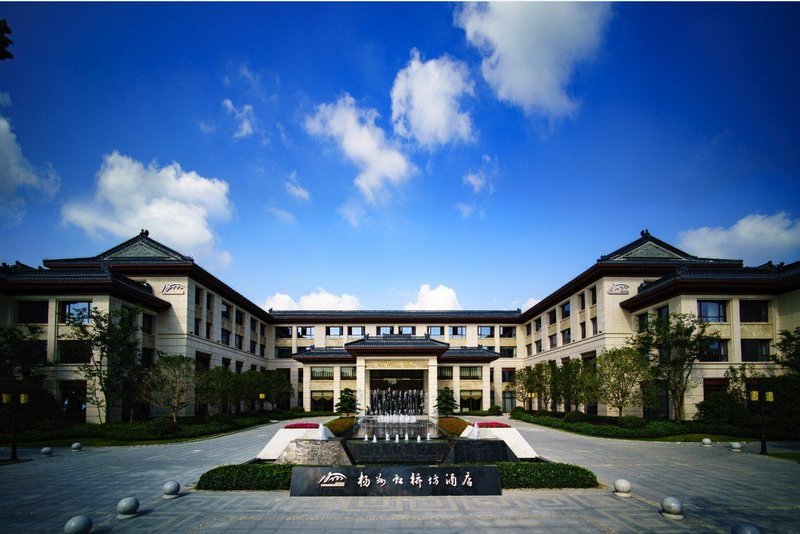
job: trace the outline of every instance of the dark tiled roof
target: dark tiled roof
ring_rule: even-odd
[[[344,344],[347,350],[358,349],[444,349],[450,347],[447,343],[435,340],[427,336],[414,336],[397,334],[399,335],[365,336],[364,338]]]
[[[461,347],[459,348],[451,348],[438,358],[438,363],[489,363],[499,358],[501,354],[484,348],[476,347]]]
[[[93,257],[86,257],[44,260],[44,265],[50,267],[78,267],[99,264],[113,265],[122,264],[161,264],[165,263],[176,264],[193,264],[193,258],[182,254],[163,244],[150,238],[148,230],[142,230],[140,234]]]
[[[425,323],[479,322],[502,323],[515,323],[519,320],[520,310],[446,310],[434,311],[416,310],[412,311],[404,310],[354,310],[350,311],[328,310],[292,311],[271,310],[268,310],[275,323],[291,323],[314,322],[333,323],[340,322],[345,323],[362,322]]]
[[[355,363],[355,356],[351,355],[346,349],[339,347],[332,347],[328,348],[312,348],[303,352],[297,353],[293,355],[293,359],[302,363]]]
[[[687,253],[651,235],[648,230],[642,230],[640,238],[608,254],[602,256],[596,261],[600,263],[611,262],[656,263],[660,262],[699,263],[720,263],[741,265],[741,260],[720,259],[712,258],[701,258]],[[643,249],[639,255],[634,252],[638,249]],[[647,255],[648,251],[652,255]]]

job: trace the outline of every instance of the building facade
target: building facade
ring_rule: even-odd
[[[608,348],[619,347],[642,326],[651,312],[661,315],[677,312],[698,314],[722,335],[722,341],[694,367],[693,386],[686,396],[686,417],[692,417],[697,402],[725,385],[723,375],[728,366],[748,362],[771,372],[775,370],[769,358],[779,331],[800,326],[800,263],[745,267],[740,260],[700,258],[688,254],[642,231],[640,238],[605,256],[529,309],[469,311],[288,311],[264,310],[187,257],[152,239],[144,229],[139,235],[94,257],[45,260],[42,268],[4,264],[0,276],[0,325],[37,324],[42,332],[36,358],[50,363],[47,386],[61,403],[66,416],[97,420],[96,407],[81,405],[86,386],[77,368],[92,356],[72,343],[63,317],[94,306],[105,311],[125,306],[141,307],[142,357],[153,358],[157,351],[194,357],[200,370],[224,365],[236,373],[252,370],[278,369],[287,374],[296,392],[288,403],[310,409],[333,409],[345,387],[355,391],[361,410],[393,410],[385,400],[401,395],[415,410],[433,415],[437,392],[448,386],[453,392],[462,410],[484,410],[496,404],[508,412],[517,402],[506,386],[518,369],[544,361],[591,360]],[[653,408],[647,415],[667,415],[666,398],[660,408]],[[120,417],[128,407],[116,407],[110,417]],[[605,414],[605,406],[587,407]]]

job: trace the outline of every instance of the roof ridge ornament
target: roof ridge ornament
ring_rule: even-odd
[[[648,237],[650,236],[649,229],[642,229],[640,233],[641,237]]]

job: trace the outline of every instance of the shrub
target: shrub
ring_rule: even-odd
[[[511,428],[508,424],[496,421],[482,421],[477,423],[478,427],[483,428]]]
[[[632,429],[636,429],[643,428],[647,425],[644,419],[640,417],[632,415],[627,416],[623,416],[619,418],[618,424],[621,428]]]
[[[510,414],[513,419],[515,415],[523,414],[527,413],[523,406],[517,406],[511,410]]]
[[[289,429],[314,429],[319,428],[319,423],[311,422],[300,422],[298,423],[291,423],[287,424],[282,428]]]
[[[302,413],[305,411],[303,406],[297,405],[290,408],[290,410],[291,412]]]
[[[164,418],[157,418],[147,422],[147,430],[149,435],[155,438],[161,438],[173,436],[177,433],[179,429],[177,424],[170,419]]]
[[[724,391],[720,391],[711,394],[697,405],[698,410],[694,419],[711,424],[729,424],[734,423],[746,415],[746,408],[739,398]]]
[[[500,473],[501,487],[505,489],[514,488],[589,488],[598,486],[598,482],[594,473],[582,467],[570,464],[535,462],[501,462],[497,463]]]
[[[586,420],[586,416],[583,412],[577,411],[571,411],[564,414],[563,419],[567,423],[584,421]]]
[[[231,415],[223,413],[217,413],[211,416],[210,416],[209,420],[214,422],[231,423],[233,419]]]
[[[215,468],[201,475],[196,487],[200,490],[230,491],[245,490],[263,491],[268,490],[290,490],[292,464],[244,464],[242,465],[226,465]]]
[[[338,437],[342,436],[346,434],[354,427],[356,423],[356,419],[353,417],[340,417],[325,423],[325,426],[329,428],[334,435],[334,436]]]
[[[469,426],[468,422],[462,419],[454,417],[446,417],[438,419],[437,425],[441,430],[447,434],[454,436],[460,436],[463,431]]]
[[[499,405],[494,405],[489,408],[488,413],[489,415],[493,415],[497,416],[502,414],[502,409]]]

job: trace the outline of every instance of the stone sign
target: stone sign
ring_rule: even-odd
[[[290,496],[428,496],[451,495],[501,495],[499,469],[495,466],[406,466],[362,466],[294,467],[292,471]]]

